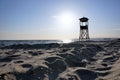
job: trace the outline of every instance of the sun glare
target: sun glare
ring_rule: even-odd
[[[62,13],[57,16],[54,16],[54,18],[55,18],[62,24],[69,24],[73,23],[74,19],[74,18],[73,14],[69,13]]]
[[[62,14],[62,16],[61,14],[59,18],[61,22],[65,24],[69,24],[73,22],[73,16],[70,14]]]

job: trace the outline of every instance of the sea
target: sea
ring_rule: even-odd
[[[62,40],[0,40],[0,47],[8,46],[12,45],[25,44],[31,44],[29,45],[38,44],[43,44],[56,43],[62,43]]]
[[[69,40],[0,40],[0,47],[2,47],[12,45],[25,44],[31,44],[29,45],[38,44],[44,44],[57,43],[68,43],[78,41],[78,39],[73,39]],[[89,40],[96,41],[102,41],[113,40],[113,38],[92,38]]]

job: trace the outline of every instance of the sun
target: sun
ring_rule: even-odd
[[[61,14],[59,18],[61,22],[65,24],[69,24],[73,22],[73,18],[72,14],[68,13],[63,13],[65,14]]]
[[[58,23],[65,24],[69,24],[73,23],[74,19],[74,18],[73,14],[69,13],[62,13],[57,16],[53,16],[56,18],[58,18],[56,19],[60,22]]]

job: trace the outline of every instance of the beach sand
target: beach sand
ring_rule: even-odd
[[[77,42],[65,44],[66,43],[61,44],[63,43],[57,44],[58,43],[48,44],[40,44],[30,45],[24,44],[7,46],[3,47],[0,48],[0,80],[120,80],[120,39],[116,40],[103,42],[97,41],[99,42],[90,41],[92,42],[84,42],[79,43]]]

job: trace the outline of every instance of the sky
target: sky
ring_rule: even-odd
[[[120,0],[0,0],[0,40],[45,40],[65,39],[75,39],[79,37],[79,18],[83,17],[84,16],[88,18],[89,18],[89,34],[90,38],[119,38],[120,36]]]

